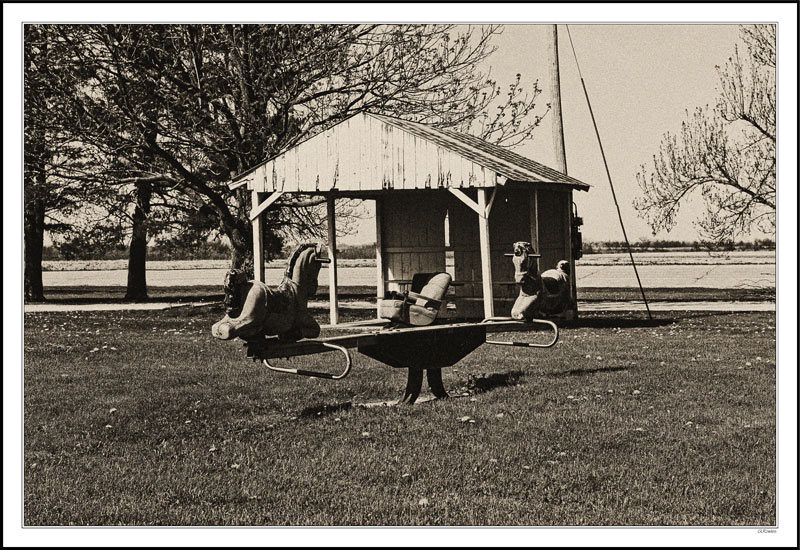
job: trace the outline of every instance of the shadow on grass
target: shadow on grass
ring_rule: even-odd
[[[686,301],[776,301],[776,288],[725,288],[696,287],[684,288],[654,287],[646,289],[648,301],[669,302]],[[641,297],[640,290],[636,288],[580,287],[578,291],[578,299],[583,302],[612,301],[639,301]]]
[[[472,395],[488,392],[498,388],[516,386],[524,374],[521,370],[507,373],[496,373],[489,375],[483,374],[475,376],[470,374],[467,381],[460,391]],[[349,410],[355,406],[360,407],[371,407],[377,404],[392,404],[392,401],[378,401],[371,404],[346,402],[333,404],[324,404],[308,407],[302,410],[298,416],[305,419],[314,418],[319,418]],[[453,388],[449,399],[465,396]],[[420,404],[429,401],[429,397],[416,402]]]
[[[312,418],[321,417],[351,409],[353,405],[352,402],[343,402],[345,403],[331,404],[325,404],[304,408],[299,414],[299,418]]]
[[[551,374],[550,376],[555,377],[581,376],[607,372],[627,371],[631,369],[628,367],[620,366],[618,367],[595,368],[579,369],[574,369],[564,372]]]
[[[125,298],[126,287],[100,286],[96,287],[82,286],[70,286],[68,287],[46,287],[45,292],[46,303],[72,305],[117,304],[136,302],[168,302],[172,303],[195,302],[222,302],[224,296],[218,287],[211,287],[207,286],[184,288],[171,288],[149,287],[147,300],[130,300]]]
[[[477,376],[469,375],[466,386],[467,393],[475,394],[488,392],[498,388],[513,386],[518,384],[520,379],[523,375],[523,371],[514,371],[507,373],[495,373],[487,376],[485,373]]]
[[[79,286],[45,287],[45,302],[54,304],[79,305],[109,304],[139,302],[163,302],[178,303],[201,302],[220,303],[225,299],[220,285],[199,285],[192,287],[165,287],[149,286],[148,291],[148,298],[144,300],[129,300],[125,298],[126,287],[118,286]],[[338,293],[338,299],[343,300],[359,300],[373,303],[377,302],[374,289],[355,287],[343,287]],[[330,299],[326,287],[319,287],[317,294],[311,299],[323,301]]]
[[[675,319],[671,318],[662,318],[648,319],[642,318],[638,319],[627,317],[605,317],[589,317],[572,320],[554,320],[560,328],[627,328],[658,327],[674,324]]]

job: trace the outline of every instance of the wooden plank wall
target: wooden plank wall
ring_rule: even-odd
[[[499,187],[489,218],[495,316],[508,316],[519,292],[514,282],[514,268],[511,259],[503,254],[513,252],[513,243],[519,241],[534,241],[530,208],[533,189],[511,189]],[[479,318],[483,316],[481,269],[477,214],[456,198],[452,196],[448,202],[450,237],[454,258],[454,280],[464,285],[455,287],[454,296],[458,316]],[[569,199],[569,192],[545,191],[539,190],[538,204],[540,252],[542,256],[540,271],[554,267],[559,260],[569,259],[569,246],[566,229],[569,222],[564,216]],[[475,191],[466,191],[474,200]]]
[[[402,291],[410,288],[410,281],[415,273],[445,272],[445,249],[444,222],[446,210],[446,190],[395,193],[382,199],[380,223],[382,227],[381,237],[382,257],[387,291]]]
[[[542,257],[540,261],[540,271],[555,268],[559,260],[570,260],[570,244],[567,239],[569,221],[565,216],[570,197],[569,192],[547,191],[540,190],[538,196],[538,202],[540,245]]]
[[[514,283],[514,268],[511,259],[503,255],[513,251],[513,242],[531,240],[530,199],[531,189],[512,189],[498,188],[489,218],[492,275],[495,315],[502,316],[510,315],[511,307],[518,294],[518,289]],[[450,236],[454,257],[454,280],[464,284],[455,288],[455,299],[458,315],[473,318],[483,318],[481,260],[478,233],[478,215],[453,196],[449,203]],[[475,192],[466,192],[474,198]]]
[[[453,256],[453,280],[460,284],[453,287],[453,301],[456,305],[456,315],[460,317],[477,318],[483,318],[482,287],[478,216],[474,211],[454,196],[448,197],[449,239]],[[474,190],[465,190],[466,195],[476,201],[477,194]]]
[[[513,244],[518,241],[531,241],[530,196],[532,189],[512,189],[498,188],[497,193],[489,219],[490,224],[490,243],[492,263],[492,273],[495,316],[509,316],[514,302],[519,294],[519,290],[514,281],[514,268],[512,259],[503,255],[513,252]]]

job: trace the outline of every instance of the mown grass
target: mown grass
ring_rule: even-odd
[[[339,383],[267,372],[247,360],[239,343],[213,341],[209,328],[221,313],[213,307],[153,312],[38,313],[25,315],[24,512],[25,525],[771,525],[775,523],[775,386],[775,318],[773,313],[675,314],[670,324],[643,325],[594,315],[563,330],[560,344],[548,351],[483,346],[443,374],[450,393],[470,396],[403,407],[360,407],[356,404],[399,397],[406,375],[358,354],[352,375]],[[295,359],[308,368],[328,368],[332,355]]]
[[[649,301],[775,301],[776,292],[774,288],[755,288],[719,289],[686,287],[688,288],[656,288],[646,289],[646,295]],[[122,287],[106,286],[66,286],[45,288],[46,300],[53,303],[68,303],[73,304],[123,302],[126,288]],[[149,287],[148,292],[150,300],[156,302],[198,302],[221,301],[223,297],[221,285],[199,285],[192,287]],[[641,301],[641,291],[637,288],[582,288],[578,288],[578,299],[582,301]],[[364,286],[348,286],[340,288],[339,299],[375,300],[375,288]],[[321,284],[314,299],[328,300],[328,286]]]

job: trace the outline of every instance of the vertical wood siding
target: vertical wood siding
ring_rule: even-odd
[[[569,260],[569,244],[566,240],[568,219],[564,218],[570,193],[540,190],[538,195],[539,201],[538,207],[539,221],[539,238],[542,257],[540,261],[540,271],[554,268],[559,260]]]
[[[453,151],[367,115],[357,115],[303,142],[256,169],[250,178],[252,189],[261,192],[280,190],[287,192],[314,192],[334,189],[342,191],[367,191],[385,189],[406,190],[445,187],[491,187],[495,185],[493,172]]]
[[[443,191],[434,193],[413,191],[383,198],[381,210],[381,243],[383,250],[382,256],[387,284],[387,291],[403,291],[409,288],[408,283],[416,273],[445,272],[445,254],[444,221],[446,210],[446,198]]]
[[[493,290],[493,294],[495,301],[495,314],[499,316],[510,316],[511,308],[519,293],[519,289],[514,282],[514,268],[511,258],[503,255],[513,251],[513,244],[518,241],[530,241],[531,237],[530,218],[530,189],[510,189],[498,188],[489,219]]]
[[[495,314],[499,316],[510,315],[511,308],[520,290],[513,282],[514,267],[512,261],[503,254],[512,252],[513,243],[519,241],[532,241],[532,220],[530,210],[532,189],[514,189],[498,188],[489,219],[492,274]],[[452,196],[448,202],[450,241],[454,259],[454,281],[464,284],[453,288],[458,315],[478,318],[483,316],[481,261],[479,243],[477,214],[456,198]],[[567,221],[563,219],[564,209],[569,199],[569,193],[539,190],[540,242],[541,252],[540,271],[553,268],[559,260],[566,259],[569,245],[564,238]],[[466,190],[467,195],[475,200],[475,191]]]

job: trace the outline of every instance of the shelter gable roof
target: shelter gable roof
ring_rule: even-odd
[[[369,113],[369,115],[393,126],[397,127],[449,149],[457,152],[466,158],[493,170],[513,180],[524,182],[540,182],[561,183],[585,189],[591,187],[583,182],[509,150],[473,136],[446,129],[439,129],[425,124],[408,121],[384,115]]]
[[[373,113],[364,113],[349,118],[301,142],[233,178],[229,185],[234,188],[256,180],[266,181],[274,177],[277,162],[279,168],[290,153],[294,158],[289,160],[293,167],[304,164],[298,159],[305,154],[309,159],[325,150],[331,153],[331,147],[320,147],[320,140],[327,140],[325,136],[360,137],[357,128],[367,128],[370,117],[378,123],[401,131],[431,144],[467,161],[517,182],[530,183],[547,183],[563,185],[583,190],[591,188],[588,184],[513,152],[476,137],[446,129],[441,129],[425,124]],[[494,179],[484,179],[482,185],[495,185]],[[364,147],[379,147],[380,143],[369,141]],[[297,191],[301,191],[302,184],[297,183]],[[371,158],[381,158],[378,153]],[[375,190],[386,188],[378,185]],[[339,160],[335,160],[338,172]],[[368,191],[369,186],[360,188]],[[316,181],[321,180],[317,174]],[[452,186],[462,186],[456,183]]]

